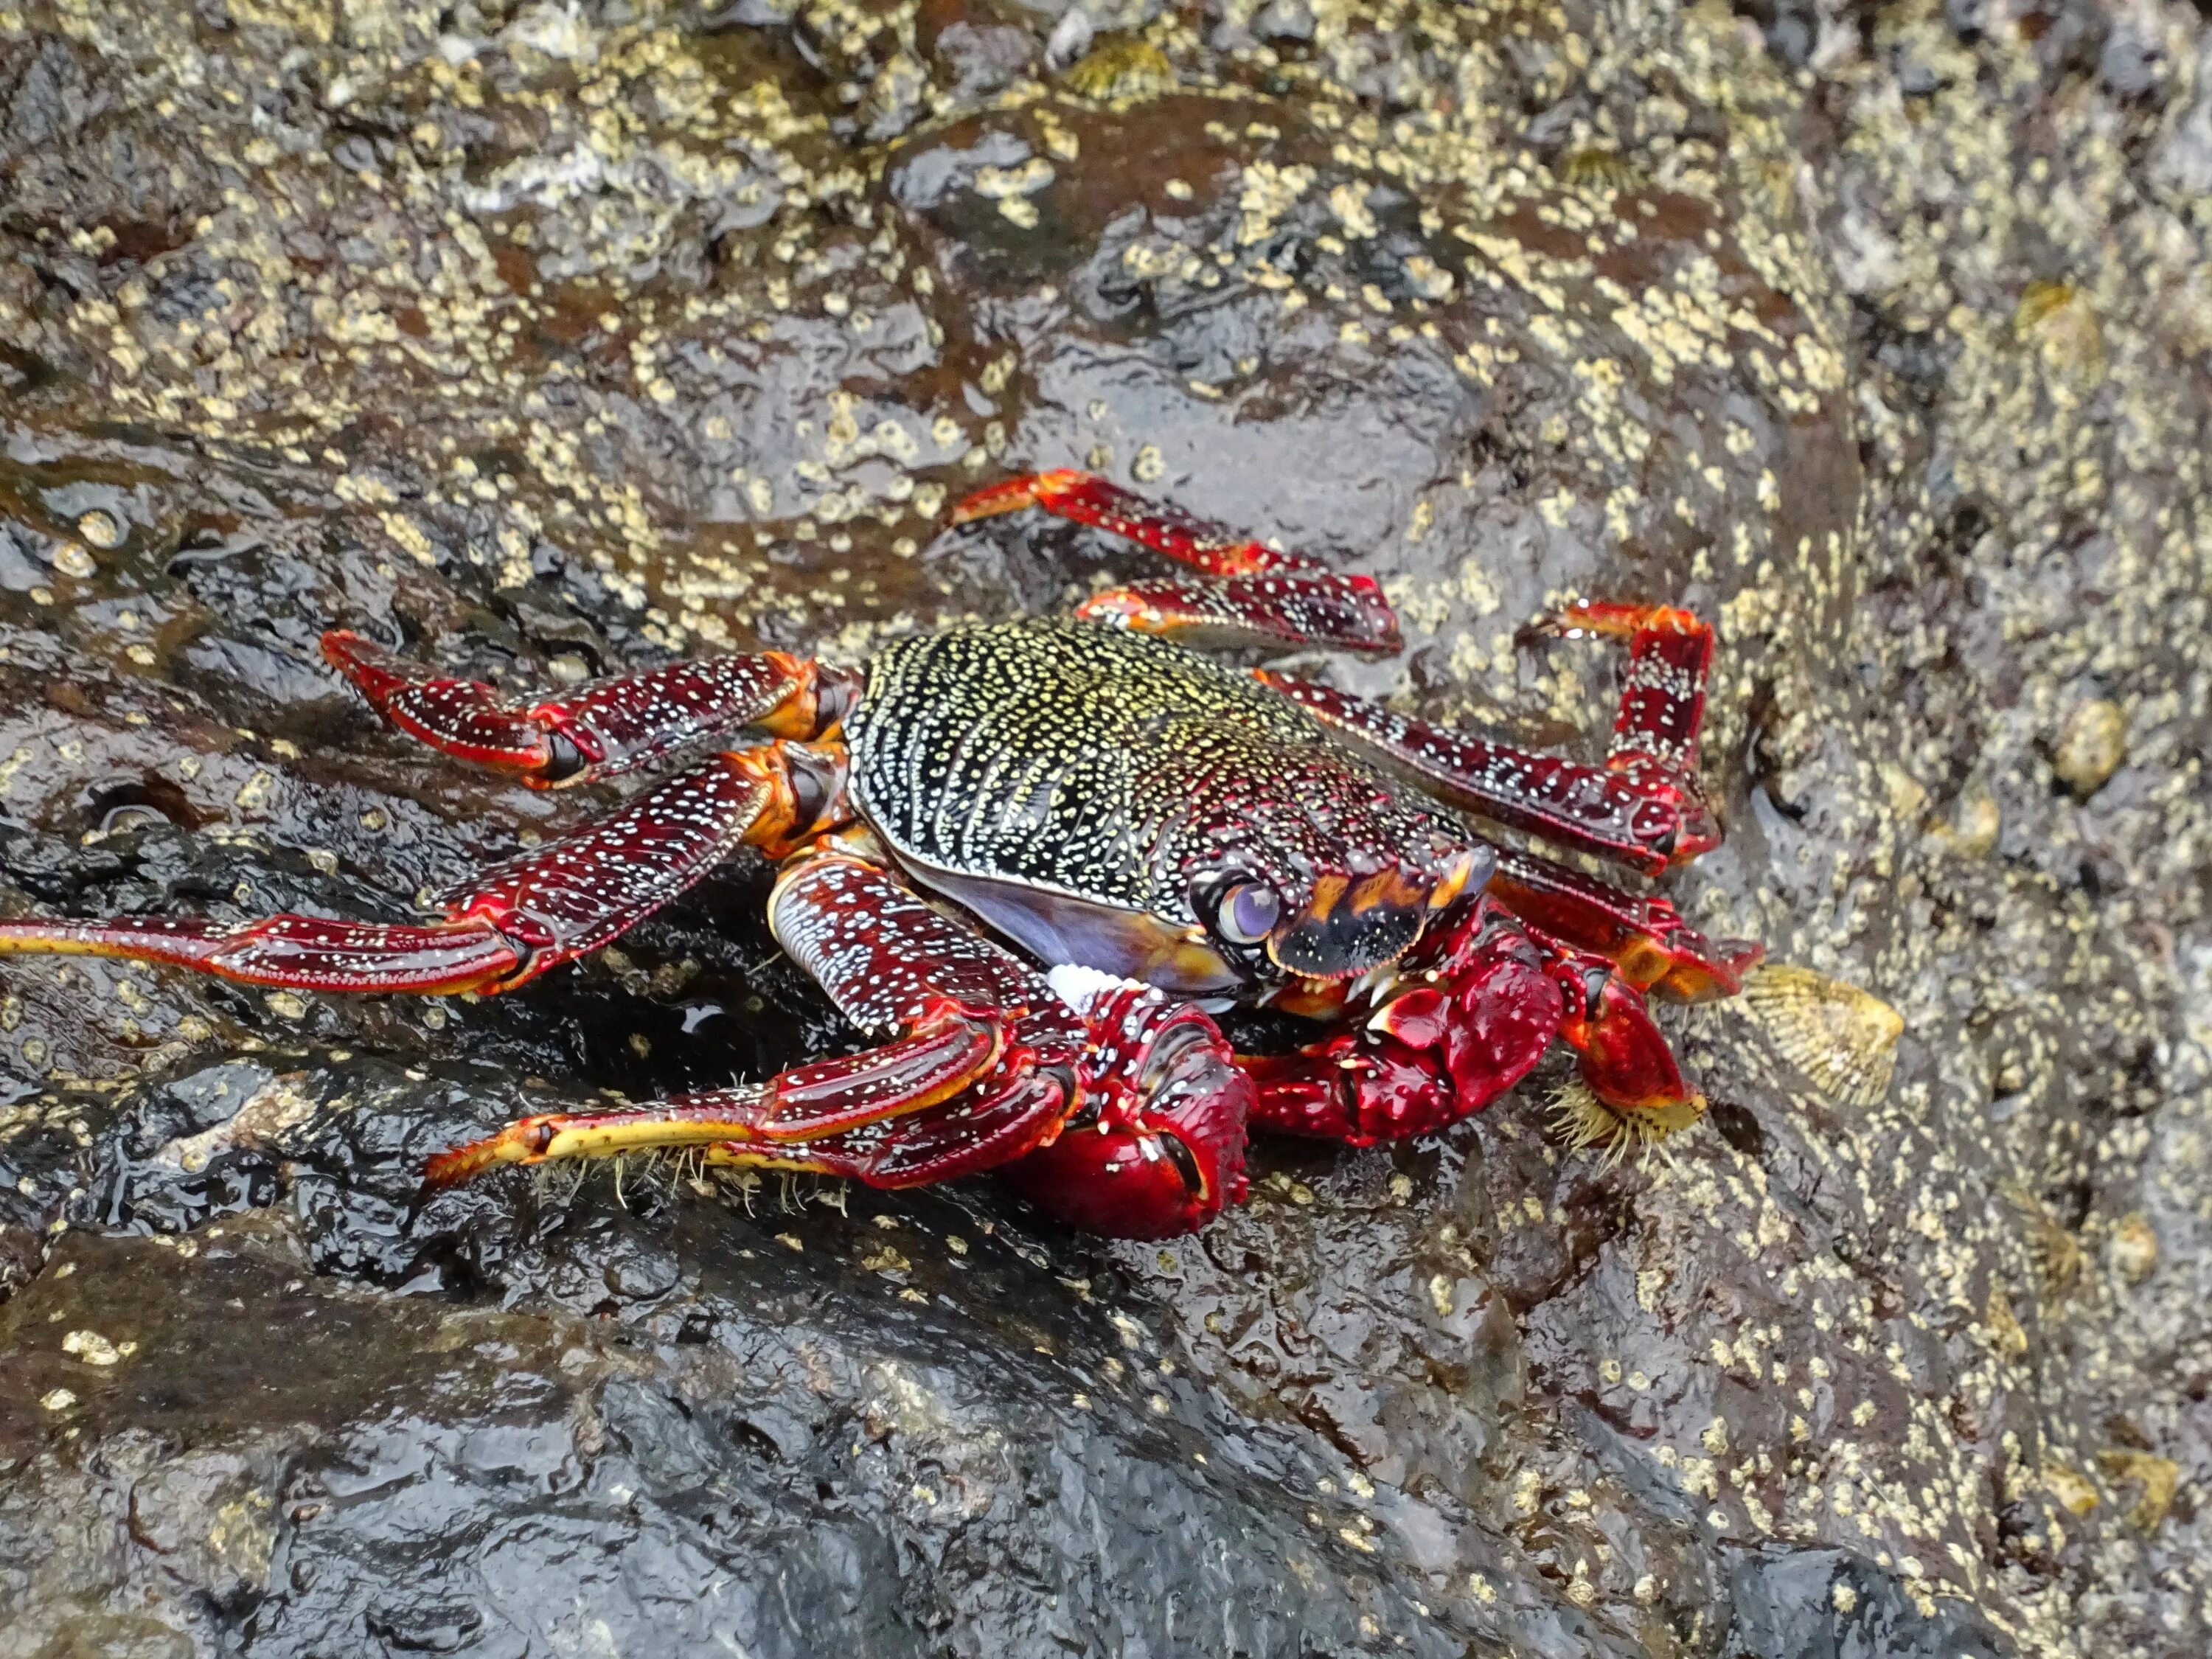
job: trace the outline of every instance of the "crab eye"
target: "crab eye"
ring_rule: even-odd
[[[1281,902],[1273,890],[1260,883],[1248,882],[1234,885],[1223,894],[1217,913],[1217,925],[1223,936],[1235,944],[1257,945],[1267,937],[1280,916]]]

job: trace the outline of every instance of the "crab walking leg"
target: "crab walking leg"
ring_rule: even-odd
[[[680,1146],[702,1146],[708,1162],[818,1171],[887,1188],[914,1186],[1012,1164],[1034,1202],[1079,1224],[1133,1237],[1161,1237],[1194,1227],[1241,1194],[1243,1131],[1250,1091],[1205,1014],[1142,986],[1079,971],[1063,987],[926,903],[883,867],[849,853],[818,849],[792,862],[771,900],[771,922],[781,944],[858,1024],[901,1033],[879,1048],[789,1071],[769,1081],[616,1112],[536,1116],[434,1159],[428,1177],[443,1185],[494,1165]]]
[[[1076,606],[1074,614],[1085,619],[1207,647],[1333,647],[1378,654],[1397,651],[1403,644],[1396,619],[1372,579],[1363,575],[1283,574],[1220,579],[1169,579],[1132,583],[1094,595]]]
[[[985,516],[1036,507],[1137,542],[1200,573],[1197,579],[1145,580],[1097,594],[1077,606],[1076,614],[1091,620],[1203,644],[1328,646],[1374,653],[1395,652],[1403,644],[1396,617],[1372,577],[1334,574],[1310,559],[1272,549],[1217,524],[1149,501],[1087,473],[1064,469],[1019,477],[975,493],[953,508],[952,523],[963,524]]]
[[[837,763],[827,752],[782,744],[715,757],[656,786],[580,832],[479,872],[441,897],[444,920],[426,925],[379,924],[288,914],[235,924],[197,918],[136,917],[95,922],[0,921],[0,952],[63,952],[173,963],[240,982],[323,991],[440,994],[506,991],[608,942],[700,879],[746,840],[778,850],[811,822],[813,805],[825,798],[823,769]]]
[[[500,1164],[527,1164],[685,1147],[729,1148],[714,1159],[867,1176],[860,1168],[831,1169],[830,1162],[854,1164],[893,1140],[888,1121],[940,1108],[990,1074],[1006,1048],[1006,1023],[994,1015],[975,1015],[951,1002],[937,1002],[923,1012],[907,1036],[858,1055],[801,1066],[761,1085],[738,1086],[617,1111],[541,1115],[518,1121],[490,1137],[435,1156],[425,1171],[432,1185],[450,1185]],[[1029,1121],[1032,1143],[1060,1104],[1056,1085],[1028,1072],[995,1091],[991,1105]],[[939,1178],[926,1161],[892,1166],[922,1181]]]
[[[1693,781],[1698,766],[1698,744],[1713,641],[1711,627],[1692,613],[1675,607],[1593,603],[1571,606],[1536,621],[1535,629],[1568,638],[1586,635],[1626,642],[1631,653],[1609,754],[1609,763],[1626,769],[1646,767]]]
[[[1192,515],[1174,506],[1155,502],[1099,477],[1074,469],[1059,469],[1017,477],[971,494],[953,508],[951,522],[962,525],[980,518],[1036,507],[1139,543],[1206,575],[1224,577],[1295,571],[1318,574],[1323,568],[1308,558],[1268,547],[1222,525]]]
[[[1763,946],[1749,940],[1708,939],[1689,926],[1663,896],[1631,895],[1533,853],[1502,849],[1486,890],[1488,896],[1544,934],[1611,961],[1634,988],[1679,1002],[1704,1002],[1733,995],[1741,989],[1743,976],[1764,957]]]
[[[441,752],[517,776],[533,788],[562,787],[635,770],[693,740],[749,726],[775,737],[809,740],[833,733],[858,694],[856,676],[775,651],[680,662],[636,675],[604,679],[562,697],[508,702],[489,685],[442,675],[349,631],[332,630],[323,636],[323,653],[392,725]]]
[[[1692,779],[1614,758],[1601,767],[1449,730],[1316,682],[1255,669],[1255,677],[1300,706],[1376,763],[1444,800],[1481,817],[1656,875],[1718,844],[1720,833]]]

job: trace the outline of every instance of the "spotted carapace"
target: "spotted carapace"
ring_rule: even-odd
[[[1072,471],[1015,478],[963,502],[955,521],[1036,506],[1140,542],[1185,568],[1094,596],[1071,616],[956,628],[890,644],[857,670],[766,651],[685,662],[542,699],[506,699],[343,630],[325,635],[325,655],[395,726],[443,752],[551,789],[614,776],[739,732],[761,740],[697,758],[592,824],[459,883],[425,925],[383,925],[289,914],[240,921],[169,916],[0,922],[0,951],[76,951],[174,963],[249,983],[342,992],[501,993],[607,943],[748,844],[781,865],[769,906],[778,942],[878,1045],[750,1084],[616,1111],[539,1115],[434,1158],[429,1178],[447,1183],[491,1166],[684,1146],[712,1163],[822,1172],[896,1188],[996,1169],[1047,1212],[1106,1234],[1159,1237],[1196,1228],[1240,1196],[1249,1126],[1358,1144],[1427,1132],[1488,1106],[1562,1041],[1577,1052],[1588,1106],[1632,1137],[1679,1129],[1703,1109],[1647,1011],[1647,994],[1696,1001],[1735,993],[1758,947],[1701,938],[1662,897],[1633,894],[1477,833],[1478,818],[1656,875],[1717,844],[1696,775],[1711,631],[1675,608],[1583,605],[1539,625],[1625,643],[1628,666],[1608,759],[1590,764],[1434,726],[1317,683],[1221,666],[1191,643],[1395,652],[1400,631],[1380,589]],[[1266,1005],[1314,1022],[1311,1041],[1267,1056],[1236,1054],[1212,1017],[1234,1005]]]

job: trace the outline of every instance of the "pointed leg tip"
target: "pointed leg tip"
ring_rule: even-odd
[[[486,1151],[487,1143],[481,1140],[433,1155],[425,1164],[422,1173],[424,1186],[434,1190],[444,1190],[459,1185],[475,1176],[493,1161]]]
[[[954,506],[948,520],[957,526],[986,517],[1040,506],[1054,508],[1054,498],[1072,495],[1090,488],[1111,489],[1091,475],[1077,470],[1062,468],[1018,476],[974,492]]]
[[[1741,991],[1747,976],[1765,962],[1766,955],[1765,946],[1760,942],[1738,939],[1725,939],[1715,942],[1715,952],[1731,981],[1728,994],[1734,994]]]
[[[1040,491],[1038,488],[1043,475],[1027,475],[976,490],[957,502],[948,515],[951,525],[962,526],[983,518],[1022,510],[1038,504]]]
[[[423,1174],[426,1185],[437,1190],[459,1185],[495,1165],[535,1161],[532,1133],[541,1120],[523,1119],[507,1126],[496,1133],[434,1155],[426,1161]]]
[[[1585,600],[1566,605],[1534,617],[1523,625],[1522,634],[1569,638],[1586,635],[1631,641],[1638,633],[1703,636],[1710,632],[1709,625],[1690,611],[1676,606]]]
[[[374,640],[350,629],[337,629],[325,631],[320,638],[320,651],[326,663],[380,708],[395,693],[427,677],[428,672],[404,659]]]
[[[349,629],[332,629],[325,631],[320,637],[319,647],[325,659],[342,672],[350,672],[358,665],[388,657],[391,653],[374,641]]]
[[[1613,608],[1577,603],[1540,613],[1524,622],[1519,634],[1523,640],[1541,638],[1570,639],[1589,637],[1626,637],[1626,634],[1607,613]]]

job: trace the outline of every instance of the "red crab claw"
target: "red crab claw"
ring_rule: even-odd
[[[1080,1105],[1056,1139],[1005,1168],[1004,1177],[1015,1190],[1054,1217],[1087,1231],[1133,1238],[1164,1238],[1195,1230],[1245,1195],[1244,1146],[1254,1091],[1213,1021],[1194,1004],[1172,1001],[1155,989],[1088,969],[1062,967],[1049,975],[1054,990],[1084,1018],[1091,1036],[1079,1079]]]
[[[1562,1026],[1562,999],[1537,946],[1511,921],[1486,903],[1478,903],[1445,935],[1443,963],[1420,983],[1388,1000],[1366,1019],[1290,1055],[1241,1059],[1258,1089],[1254,1121],[1287,1133],[1329,1138],[1358,1146],[1423,1133],[1486,1108],[1534,1068]]]
[[[1567,1004],[1560,1036],[1579,1052],[1581,1074],[1598,1100],[1623,1119],[1642,1116],[1675,1128],[1703,1114],[1705,1100],[1687,1085],[1669,1046],[1652,1020],[1644,997],[1604,959],[1577,952],[1563,954],[1552,970]]]

